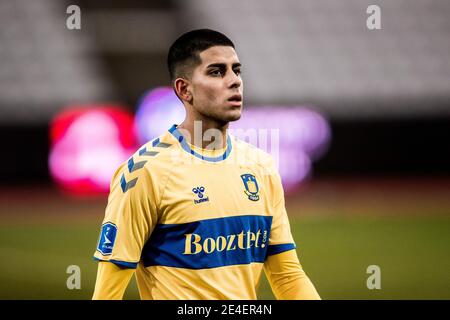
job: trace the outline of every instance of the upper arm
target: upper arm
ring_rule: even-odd
[[[112,262],[123,267],[136,268],[141,256],[142,249],[145,244],[158,220],[157,204],[158,202],[157,191],[154,186],[153,180],[145,167],[136,169],[126,163],[118,169],[111,183],[111,189],[99,238],[94,256],[96,260]]]
[[[268,189],[271,196],[270,198],[272,210],[272,224],[269,241],[269,245],[267,254],[268,256],[291,250],[296,248],[294,240],[291,231],[290,224],[285,205],[284,192],[280,176],[272,160],[269,165],[268,178]]]

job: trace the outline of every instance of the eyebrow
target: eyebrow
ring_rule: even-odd
[[[208,64],[207,68],[211,68],[215,67],[222,68],[226,67],[226,64],[224,63],[214,63],[209,65]],[[232,66],[232,68],[239,67],[241,67],[241,63],[233,63]]]

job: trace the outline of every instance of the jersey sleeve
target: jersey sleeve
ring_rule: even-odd
[[[272,161],[270,160],[267,173],[269,177],[269,191],[271,195],[272,207],[273,211],[272,225],[269,240],[267,255],[268,256],[291,250],[296,248],[296,246],[292,235],[289,221],[285,206],[284,192],[280,176],[277,169]]]
[[[132,268],[136,268],[140,260],[142,249],[157,222],[157,193],[149,173],[145,167],[140,167],[136,164],[130,165],[130,160],[117,170],[111,182],[110,192],[103,222],[101,228],[100,234],[94,256],[94,260],[109,261],[122,267]]]
[[[99,262],[98,267],[97,274],[94,292],[92,299],[95,300],[121,300],[130,281],[134,273],[134,269],[127,268],[123,268],[112,263],[104,262]]]
[[[295,250],[291,250],[282,253],[270,256],[264,264],[264,269],[273,292],[277,299],[290,300],[319,300],[321,299],[316,289],[307,275],[299,262],[297,254]]]

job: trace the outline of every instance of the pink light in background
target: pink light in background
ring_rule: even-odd
[[[273,106],[262,107],[250,106],[244,106],[242,118],[238,121],[230,124],[230,128],[237,137],[246,140],[238,135],[240,129],[244,131],[250,129],[259,131],[266,130],[269,138],[267,144],[258,139],[256,146],[272,154],[277,163],[283,184],[287,191],[292,190],[311,175],[312,169],[312,163],[324,155],[328,148],[331,138],[331,132],[329,124],[326,118],[312,108],[299,106],[289,108]],[[163,87],[148,91],[139,104],[136,119],[136,125],[138,130],[139,140],[143,143],[156,137],[166,130],[174,123],[179,124],[184,119],[185,113],[183,105],[178,99],[171,88]],[[271,145],[271,129],[277,130],[279,138],[278,148]]]
[[[51,175],[60,188],[75,194],[87,194],[108,192],[111,179],[117,167],[131,155],[137,147],[132,114],[128,113],[118,106],[91,105],[70,108],[56,116],[51,124],[51,148],[49,158],[49,167]]]

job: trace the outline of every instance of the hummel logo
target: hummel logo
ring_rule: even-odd
[[[193,188],[192,190],[196,195],[197,193],[199,198],[203,198],[203,193],[205,190],[205,189],[202,185],[201,187]]]
[[[205,188],[202,186],[191,189],[193,190],[192,191],[192,192],[197,195],[199,199],[194,199],[194,203],[197,204],[204,202],[205,202],[209,201],[209,197],[204,197],[204,194]]]
[[[135,186],[138,179],[137,177],[133,179],[128,182],[126,181],[125,176],[126,175],[122,174],[120,183],[121,185],[122,190],[124,193],[128,190],[134,187]]]

